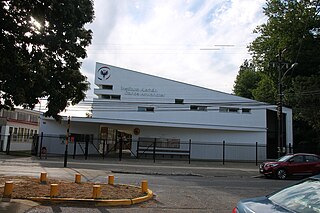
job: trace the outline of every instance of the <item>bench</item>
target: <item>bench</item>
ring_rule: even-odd
[[[161,156],[161,154],[163,158],[168,155],[172,158],[175,156],[180,156],[180,158],[184,156],[184,157],[188,157],[190,162],[190,151],[188,150],[182,150],[176,149],[178,150],[169,149],[165,149],[157,148],[154,150],[153,151],[153,147],[148,149],[147,147],[141,147],[137,149],[137,155],[138,159],[141,155],[149,156],[153,156],[153,155],[157,156]]]

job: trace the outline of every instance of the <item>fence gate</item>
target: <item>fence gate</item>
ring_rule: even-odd
[[[39,142],[39,135],[34,135],[33,137],[31,149],[31,154],[35,156],[39,155],[38,154]]]

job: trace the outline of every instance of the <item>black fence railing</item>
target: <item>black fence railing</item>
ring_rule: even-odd
[[[254,144],[232,143],[224,141],[218,142],[203,142],[188,140],[190,141],[180,142],[180,149],[157,147],[157,140],[158,139],[154,138],[153,142],[148,144],[141,145],[141,141],[137,141],[137,147],[136,152],[138,158],[143,157],[148,158],[152,158],[154,162],[158,159],[179,157],[180,158],[185,157],[188,161],[190,165],[192,159],[214,160],[221,161],[224,165],[226,161],[255,161],[256,165],[257,165],[259,161],[262,161],[266,159],[266,145],[260,144],[256,141]],[[291,148],[288,152],[292,152]]]
[[[223,165],[227,161],[248,161],[257,163],[267,159],[267,146],[258,142],[250,143],[232,143],[228,141],[205,141],[188,140],[186,141],[174,140],[167,143],[163,139],[151,138],[150,141],[136,140],[123,140],[120,138],[99,138],[89,137],[77,138],[70,135],[67,141],[65,135],[50,135],[41,133],[40,135],[35,135],[26,137],[15,137],[12,135],[0,135],[0,151],[10,154],[10,151],[18,151],[17,147],[30,143],[29,149],[32,154],[39,157],[65,156],[66,144],[68,148],[67,156],[74,158],[84,157],[84,159],[88,159],[88,157],[117,158],[121,161],[122,158],[151,158],[154,162],[158,159],[176,159],[187,160],[190,164],[192,160],[208,160],[221,161]],[[295,153],[294,147],[288,143],[287,153]],[[28,140],[19,141],[18,138],[28,138]]]

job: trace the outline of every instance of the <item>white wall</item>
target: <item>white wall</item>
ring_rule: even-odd
[[[2,150],[0,150],[1,151],[6,151],[8,140],[8,138],[10,134],[10,127],[17,128],[17,129],[22,128],[31,130],[39,132],[39,127],[36,125],[34,125],[26,123],[12,121],[8,121],[5,126],[2,127],[1,133],[2,137],[1,140],[3,140],[2,144]],[[31,151],[32,143],[32,135],[29,135],[29,137],[27,140],[27,132],[23,132],[23,140],[19,141],[17,141],[19,132],[17,135],[13,135],[10,141],[10,151]],[[30,131],[29,134],[31,134]]]
[[[66,146],[65,141],[67,130],[67,122],[68,121],[64,120],[60,123],[54,120],[50,119],[46,119],[41,121],[40,128],[40,135],[42,131],[44,134],[42,141],[42,146],[46,147],[49,154],[64,154]],[[97,139],[99,134],[99,124],[93,123],[81,123],[72,121],[72,117],[70,123],[70,127],[69,131],[71,135],[72,133],[79,134],[93,134],[95,139]],[[68,154],[73,156],[74,147],[74,143],[69,140],[68,147]],[[81,149],[80,145],[77,143],[76,151],[76,155],[85,155]],[[91,145],[89,145],[89,149],[88,154],[98,154],[96,149]],[[96,147],[99,147],[99,143],[98,139],[93,141]],[[86,145],[82,144],[83,151]],[[40,141],[39,142],[39,150],[40,148]]]
[[[258,151],[258,160],[266,160],[266,131],[257,132],[235,131],[207,130],[175,128],[162,128],[140,127],[141,134],[137,136],[133,136],[133,140],[137,141],[139,137],[167,138],[172,139],[180,139],[182,143],[180,149],[183,150],[188,150],[189,146],[188,142],[190,138],[192,142],[191,151],[191,159],[199,159],[222,160],[222,144],[224,140],[226,144],[226,149],[225,156],[226,160],[256,160],[256,150],[255,145],[257,141],[259,146]],[[134,153],[136,153],[136,143],[132,148]]]
[[[96,77],[95,82],[99,87],[99,89],[95,89],[95,93],[99,96],[104,94],[121,96],[121,100],[111,100],[99,98],[94,100],[93,105],[93,118],[99,118],[120,119],[134,121],[146,121],[153,125],[157,123],[161,123],[165,126],[177,127],[186,124],[193,124],[202,128],[222,129],[227,129],[248,128],[260,131],[260,128],[266,128],[266,116],[264,104],[248,99],[217,91],[171,80],[145,74],[112,66],[97,63],[96,68]],[[219,112],[219,107],[235,107],[239,108],[239,113],[227,113]],[[190,111],[190,105],[196,105],[207,106],[207,111]],[[154,112],[138,112],[138,106],[146,107],[149,106],[154,107]],[[103,78],[99,71],[101,67],[107,67],[108,74]],[[252,113],[242,113],[241,108],[250,108]],[[175,99],[183,99],[185,104],[175,104]],[[113,89],[102,89],[102,85],[112,85]]]

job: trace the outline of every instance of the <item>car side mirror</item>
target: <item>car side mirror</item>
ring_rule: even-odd
[[[289,163],[293,163],[294,161],[295,160],[291,159],[290,158]]]

